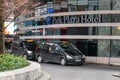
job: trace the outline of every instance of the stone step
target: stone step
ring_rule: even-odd
[[[36,80],[51,80],[51,78],[50,74],[49,74],[46,72],[42,71],[40,76],[39,79]]]

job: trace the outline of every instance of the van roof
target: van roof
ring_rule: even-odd
[[[47,41],[49,42],[45,41],[47,42],[43,42],[43,44],[47,44],[51,45],[56,44],[68,44],[70,42],[66,41]]]

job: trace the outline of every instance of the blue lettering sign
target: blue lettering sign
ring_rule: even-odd
[[[47,17],[46,18],[46,22],[47,26],[49,24],[51,24],[51,17],[49,16]]]
[[[46,9],[48,10],[48,13],[53,13],[55,11],[53,10],[55,9],[51,8]]]

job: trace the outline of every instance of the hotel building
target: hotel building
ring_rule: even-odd
[[[21,39],[35,39],[40,41],[51,40],[55,40],[53,41],[60,40],[64,40],[69,41],[76,45],[86,56],[86,62],[98,63],[107,64],[120,65],[120,0],[40,0],[41,5],[37,7],[30,13],[19,16],[16,20],[17,29],[16,30],[16,34],[19,35],[20,40]]]

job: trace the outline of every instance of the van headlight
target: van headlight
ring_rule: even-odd
[[[72,59],[74,58],[68,55],[67,56],[66,55],[67,59]]]
[[[83,58],[85,58],[85,55],[83,55]]]
[[[28,54],[32,54],[32,51],[27,51]]]

